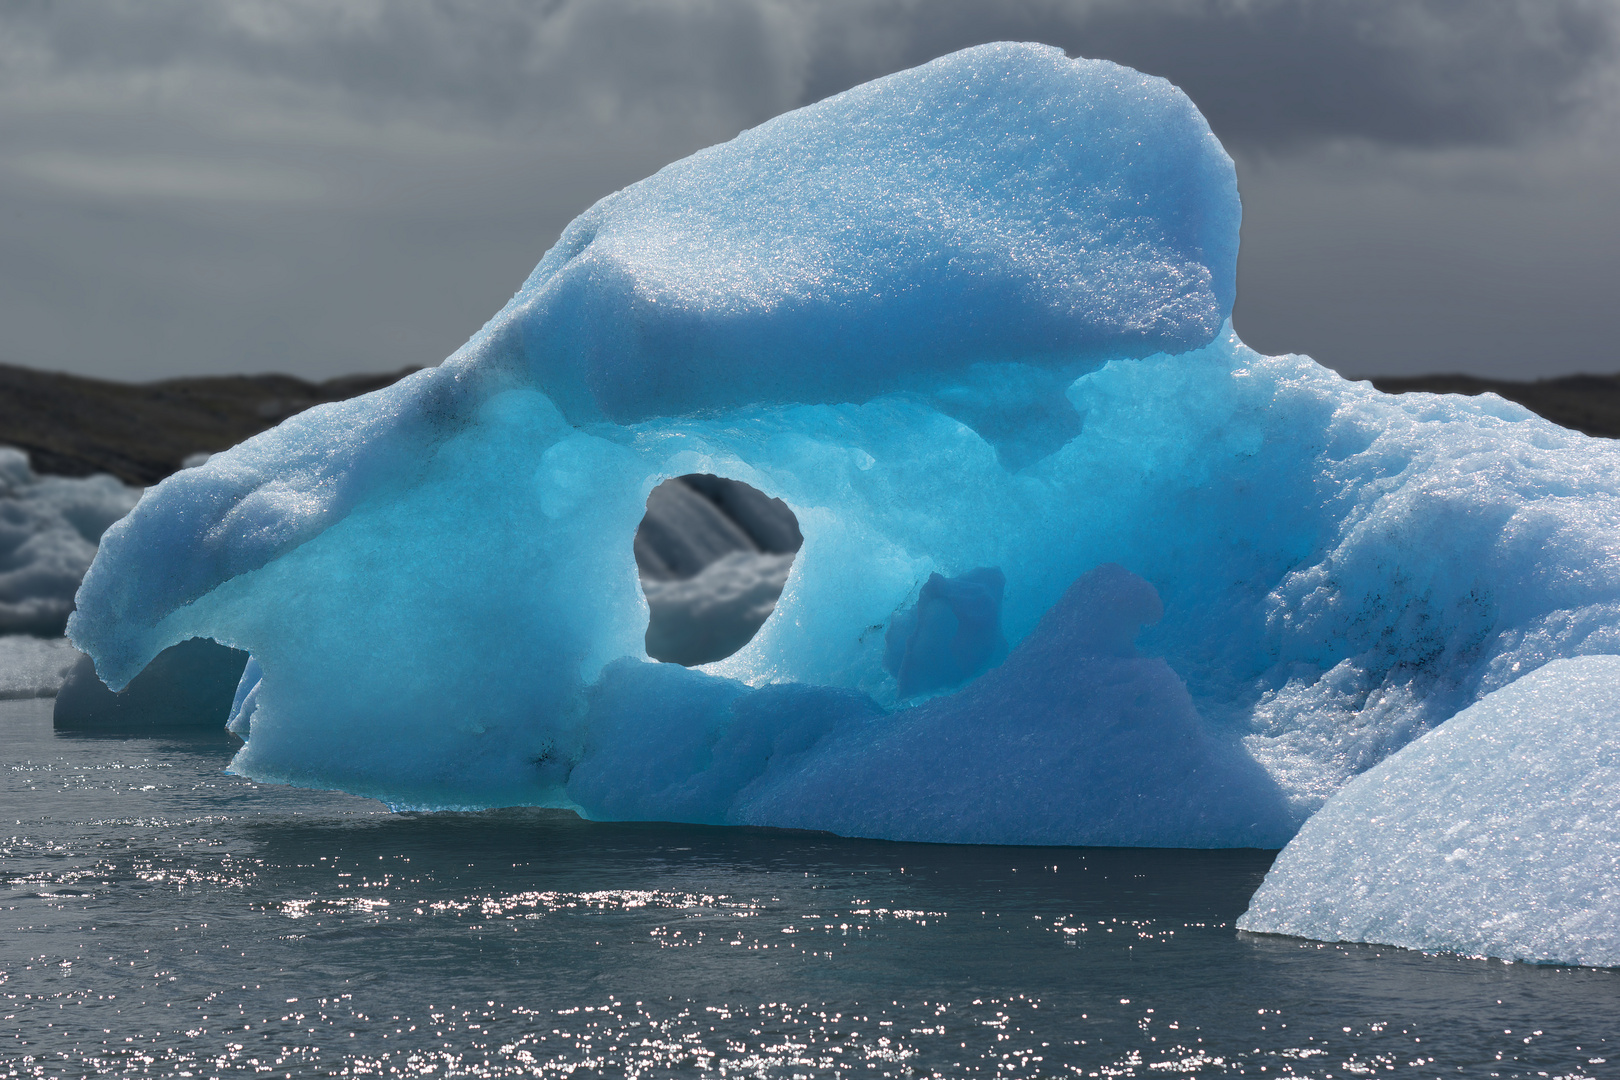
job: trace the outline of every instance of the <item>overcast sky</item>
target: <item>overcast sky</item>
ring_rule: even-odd
[[[1620,0],[785,0],[108,0],[79,3],[0,0],[0,361],[122,379],[279,370],[313,378],[439,362],[506,301],[568,220],[602,195],[781,112],[967,45],[1002,39],[1042,41],[1165,76],[1188,91],[1237,161],[1245,214],[1236,328],[1257,349],[1306,352],[1349,375],[1457,371],[1516,378],[1620,370],[1613,323],[1620,258]]]

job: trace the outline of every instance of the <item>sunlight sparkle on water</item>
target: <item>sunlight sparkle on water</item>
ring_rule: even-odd
[[[1232,925],[1271,860],[1267,853],[907,845],[777,831],[588,823],[550,811],[398,816],[350,796],[260,785],[221,773],[232,744],[212,737],[92,738],[54,735],[47,702],[0,703],[4,897],[0,915],[0,1076],[670,1076],[1369,1076],[1608,1076],[1620,982],[1615,972],[1532,966],[1237,934]]]

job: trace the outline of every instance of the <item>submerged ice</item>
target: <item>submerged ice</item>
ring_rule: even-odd
[[[398,807],[569,806],[591,817],[758,823],[929,841],[1279,846],[1343,784],[1474,702],[1560,657],[1620,651],[1620,452],[1495,398],[1388,397],[1297,356],[1261,357],[1230,330],[1240,211],[1231,163],[1190,101],[1166,81],[1041,46],[1000,44],[963,51],[778,118],[604,199],[570,226],[510,303],[446,363],[364,398],[317,408],[159,485],[109,534],[81,591],[71,633],[118,686],[167,646],[195,635],[251,652],[231,724],[246,740],[232,767],[249,777],[372,794]],[[797,552],[735,546],[693,571],[638,572],[637,530],[662,483],[698,474],[744,483],[790,508],[803,541]],[[649,614],[687,591],[752,611],[780,583],[773,609],[740,651],[696,669],[650,663]]]

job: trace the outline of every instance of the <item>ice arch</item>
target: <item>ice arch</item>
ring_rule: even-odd
[[[774,823],[940,841],[1276,845],[1345,781],[1476,699],[1556,657],[1620,650],[1620,455],[1497,399],[1389,398],[1298,357],[1260,357],[1229,329],[1240,213],[1232,165],[1190,101],[1166,81],[1035,45],[972,48],[785,115],[606,198],[570,226],[510,303],[446,364],[361,399],[318,408],[162,484],[105,537],[70,630],[111,684],[123,684],[167,644],[200,635],[252,652],[232,723],[248,739],[232,768],[262,779],[347,789],[406,806],[563,805],[596,816]],[[734,478],[785,500],[804,535],[774,615],[743,650],[696,671],[646,663],[646,609],[628,545],[655,484],[694,472]],[[922,605],[927,581],[997,571],[1006,660],[964,683],[905,696],[884,661],[895,618]]]

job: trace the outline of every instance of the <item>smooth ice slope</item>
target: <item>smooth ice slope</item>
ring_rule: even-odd
[[[1004,663],[960,691],[895,714],[856,733],[825,739],[794,769],[760,784],[737,814],[742,820],[896,839],[987,843],[1274,847],[1293,831],[1280,790],[1239,745],[1209,735],[1183,684],[1163,659],[1138,657],[1133,642],[1142,623],[1159,621],[1163,608],[1152,586],[1118,565],[1105,564],[1076,581]]]
[[[1230,310],[1239,213],[1230,163],[1184,96],[1163,81],[1040,46],[992,45],[953,55],[776,120],[607,198],[570,228],[511,304],[447,363],[364,398],[314,409],[157,487],[106,537],[71,626],[108,681],[121,685],[167,644],[201,635],[252,653],[233,725],[249,737],[232,768],[260,779],[344,788],[404,806],[562,805],[596,815],[808,825],[879,835],[1101,843],[1275,844],[1349,779],[1485,694],[1560,656],[1620,651],[1620,447],[1560,429],[1496,398],[1387,397],[1298,357],[1260,357],[1220,324]],[[691,672],[646,663],[647,613],[632,544],[654,486],[693,472],[739,479],[790,505],[804,538],[774,611],[745,649]],[[932,574],[948,580],[982,569],[1000,573],[1007,662],[960,686],[901,687],[885,661],[891,639],[925,651],[951,639],[906,630]],[[1110,622],[1062,600],[1085,574],[1113,562],[1158,596],[1164,616],[1113,658],[1075,651]],[[1107,817],[1097,792],[1140,811]],[[667,753],[647,756],[652,732],[668,731]]]
[[[1247,930],[1329,940],[1361,941],[1536,962],[1620,967],[1620,655],[1558,660],[1488,696],[1351,783],[1306,824],[1277,860],[1238,925]]]

